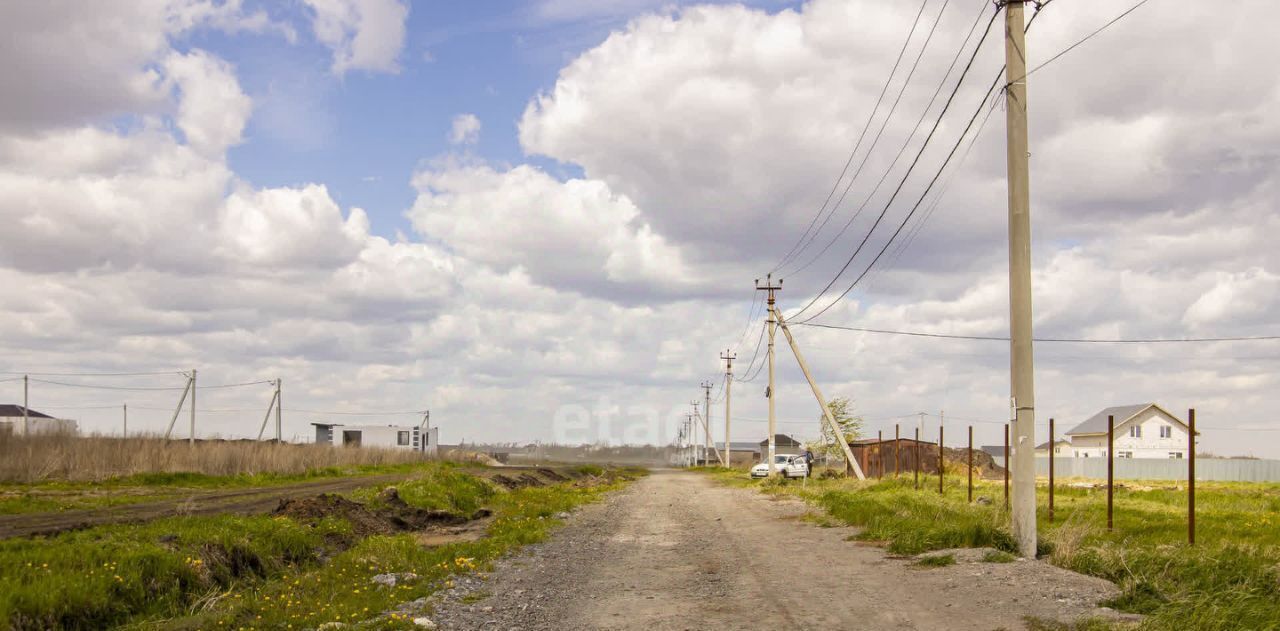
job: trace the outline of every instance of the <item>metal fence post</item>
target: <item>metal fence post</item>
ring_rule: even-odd
[[[1004,430],[1004,457],[1005,461],[1004,465],[1004,505],[1007,510],[1009,507],[1009,498],[1010,472],[1011,462],[1009,444],[1009,425],[1005,423]]]
[[[920,487],[919,479],[920,475],[920,431],[918,427],[915,429],[914,452],[914,485],[917,491]]]
[[[1195,485],[1196,481],[1195,466],[1196,434],[1195,408],[1189,410],[1188,417],[1190,434],[1188,440],[1189,448],[1188,471],[1188,539],[1189,545],[1195,545]]]
[[[971,424],[968,428],[968,500],[971,504],[973,501],[973,427]]]
[[[1107,526],[1108,531],[1113,530],[1114,462],[1114,416],[1109,414],[1108,419],[1107,448]]]
[[[1049,482],[1048,489],[1048,518],[1051,523],[1055,518],[1055,466],[1056,448],[1055,425],[1054,418],[1050,417],[1049,422],[1049,471],[1048,478]]]
[[[944,428],[940,422],[939,433],[939,447],[938,454],[939,460],[938,464],[939,486],[939,492],[940,494],[944,493],[944,472],[945,468],[944,443]]]

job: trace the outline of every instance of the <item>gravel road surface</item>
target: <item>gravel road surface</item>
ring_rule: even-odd
[[[800,518],[812,509],[796,500],[770,498],[752,490],[722,487],[704,475],[679,471],[658,471],[598,504],[581,508],[552,538],[500,563],[492,574],[459,581],[455,588],[437,596],[430,618],[442,629],[875,629],[1024,629],[1027,616],[1066,621],[1094,615],[1112,617],[1117,614],[1094,604],[1117,593],[1108,581],[1075,574],[1040,562],[984,563],[971,551],[957,555],[961,562],[949,567],[921,568],[910,559],[893,558],[880,548],[846,540],[853,528],[822,528]]]

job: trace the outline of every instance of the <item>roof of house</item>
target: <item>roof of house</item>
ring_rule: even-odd
[[[24,416],[23,411],[23,406],[14,404],[0,404],[0,417],[20,417]],[[42,413],[34,410],[28,409],[28,418],[42,418],[51,419],[55,417]]]
[[[1107,407],[1066,433],[1067,436],[1076,435],[1105,434],[1108,430],[1108,416],[1114,416],[1118,426],[1149,408],[1153,407],[1162,412],[1179,424],[1185,426],[1183,421],[1154,403]]]
[[[1050,442],[1046,441],[1036,447],[1037,450],[1048,449],[1050,446]],[[1064,444],[1062,443],[1070,444],[1070,441],[1060,438],[1056,440],[1056,444]]]
[[[775,434],[774,439],[775,444],[801,445],[801,442],[787,435],[781,434]],[[760,445],[768,445],[768,438],[766,438],[758,443]]]

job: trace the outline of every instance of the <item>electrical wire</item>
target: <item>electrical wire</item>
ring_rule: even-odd
[[[1121,20],[1148,2],[1150,0],[1140,0],[1139,2],[1110,21],[1100,27],[1089,34],[1035,67],[1011,83],[1015,83],[1028,77],[1032,74],[1055,61]]]
[[[14,372],[0,371],[0,374],[13,375],[44,376],[68,376],[101,377],[134,376],[158,376],[181,375],[186,374],[180,371],[150,372],[101,372],[99,373],[87,372]]]
[[[968,61],[932,128],[926,137],[916,156],[881,212],[857,248],[841,269],[823,289],[799,311],[790,315],[787,319],[793,319],[804,313],[816,303],[840,278],[857,257],[887,213],[901,191],[920,160],[963,84],[991,30],[999,13],[995,12],[991,17],[983,34]],[[851,287],[844,292],[834,301],[817,314],[824,312],[845,296]],[[970,127],[981,110],[981,106],[970,121]],[[960,135],[962,141],[969,127]],[[952,156],[959,143],[951,151]],[[812,320],[816,316],[810,316],[807,320]],[[933,182],[939,177],[935,175]],[[943,168],[947,165],[944,161]]]
[[[240,387],[248,386],[269,384],[274,385],[275,381],[273,380],[261,380],[257,381],[225,384],[207,385],[198,385],[196,389],[216,389]]]
[[[873,188],[863,199],[858,208],[826,245],[803,265],[789,273],[796,274],[806,269],[822,257],[846,233],[853,223],[862,213],[896,166],[925,120],[929,111],[941,93],[978,26],[985,11],[985,6],[979,4],[979,11],[965,37],[926,105],[922,110],[918,119],[891,162]]]
[[[806,250],[813,242],[842,205],[876,148],[912,80],[946,10],[950,0],[944,0],[943,4],[912,64],[908,73],[894,100],[861,161],[830,211],[802,248],[793,256],[793,260]],[[816,256],[810,259],[800,267],[785,274],[791,277],[806,269],[830,248],[831,242],[827,246]],[[932,105],[952,68],[948,68],[947,73],[922,113],[921,120]],[[838,234],[843,234],[851,222],[859,216],[866,205],[865,200]],[[898,155],[890,165],[890,172],[903,152],[900,150]],[[967,37],[957,52],[957,57],[967,44],[969,37]],[[885,179],[883,176],[871,194],[873,196]],[[915,135],[915,128],[908,137],[908,143]],[[976,19],[981,20],[982,10]],[[975,20],[974,27],[978,24]],[[969,35],[973,35],[971,29]],[[920,123],[916,125],[917,130]]]
[[[156,387],[134,386],[115,386],[92,384],[81,384],[41,379],[30,379],[32,382],[71,387],[108,390],[143,391],[170,391],[185,390],[187,386],[177,387]]]
[[[1076,338],[1033,338],[1034,342],[1052,343],[1137,344],[1205,343],[1228,342],[1261,341],[1280,340],[1280,335],[1270,336],[1210,337],[1194,338],[1133,338],[1111,339]],[[868,333],[917,337],[985,341],[1010,341],[1010,337],[942,334],[911,331],[903,331],[843,326],[817,323],[797,322],[790,325],[843,330]]]
[[[886,79],[876,103],[867,120],[840,174],[834,183],[824,202],[796,243],[791,248],[774,267],[771,272],[775,272],[793,258],[793,254],[799,255],[796,250],[809,234],[817,221],[824,213],[840,183],[844,178],[865,137],[868,130],[899,67],[929,0],[922,0],[920,7],[889,75]]]

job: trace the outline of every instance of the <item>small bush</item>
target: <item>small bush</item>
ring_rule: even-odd
[[[915,565],[925,567],[943,567],[957,564],[954,554],[944,554],[942,555],[935,555],[923,557],[916,561]]]
[[[981,561],[991,563],[1007,563],[1015,561],[1017,557],[1011,553],[1000,550],[990,550],[984,554]]]

